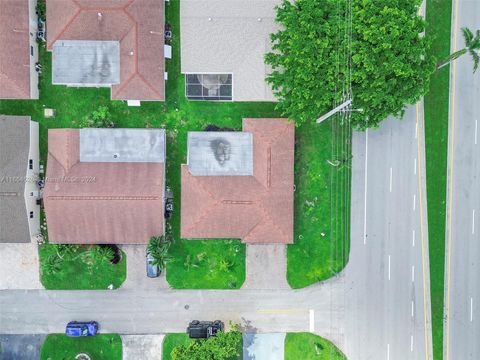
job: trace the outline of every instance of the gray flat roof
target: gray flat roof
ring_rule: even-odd
[[[245,132],[188,132],[188,157],[187,162],[189,171],[195,176],[249,176],[253,175],[253,137],[251,133]]]
[[[165,162],[165,130],[161,129],[107,129],[88,128],[84,129],[80,129],[80,162],[148,162],[161,163]]]
[[[30,117],[24,116],[10,116],[0,115],[0,243],[26,243],[31,241],[30,236],[25,199],[24,195],[29,156],[30,136]]]
[[[53,84],[59,84],[85,86],[108,86],[120,83],[120,45],[118,41],[94,41],[72,40],[57,40],[53,45],[52,76],[52,80]]]
[[[276,101],[271,88],[264,79],[272,71],[264,62],[265,54],[271,51],[270,34],[275,32],[279,29],[279,25],[275,23],[275,6],[281,4],[281,0],[182,0],[180,4],[181,40],[181,72],[187,74],[214,73],[233,74],[233,101]]]

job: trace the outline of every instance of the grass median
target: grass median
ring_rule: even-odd
[[[443,356],[444,277],[445,271],[445,249],[447,181],[448,139],[449,111],[449,66],[446,66],[433,76],[430,85],[429,93],[425,96],[425,133],[426,155],[426,170],[429,242],[430,280],[432,323],[433,354],[435,360],[441,360]],[[426,34],[433,37],[431,54],[439,58],[446,58],[450,51],[452,4],[451,0],[427,0],[426,16],[427,24]]]

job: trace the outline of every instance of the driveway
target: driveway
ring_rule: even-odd
[[[123,360],[137,360],[141,359],[156,360],[162,360],[162,348],[164,336],[163,334],[159,335],[121,335],[123,347]]]
[[[157,278],[148,278],[146,274],[146,264],[145,260],[146,252],[146,245],[121,245],[120,248],[127,254],[127,277],[125,281],[121,286],[120,291],[123,289],[129,289],[133,290],[138,289],[144,289],[157,290],[170,288],[166,280],[164,272]]]
[[[2,244],[0,246],[0,290],[7,289],[42,289],[43,287],[40,282],[39,275],[38,244],[34,243],[12,244]]]
[[[40,350],[46,335],[0,335],[0,360],[38,360],[40,357]]]
[[[284,360],[284,355],[285,341],[286,333],[270,333],[266,334],[245,334],[243,337],[243,360]]]
[[[256,244],[254,245],[247,245],[246,258],[246,280],[242,288],[247,289],[290,289],[286,279],[286,245],[272,244],[264,245]]]

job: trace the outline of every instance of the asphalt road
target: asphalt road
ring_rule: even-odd
[[[480,258],[480,188],[479,184],[480,174],[480,138],[478,133],[480,124],[480,73],[472,74],[473,63],[469,55],[465,55],[451,66],[450,103],[449,156],[447,214],[445,312],[446,322],[444,328],[444,360],[476,360],[480,359]],[[468,27],[473,31],[480,27],[480,1],[453,0],[454,8],[452,36],[452,50],[464,47],[464,41],[460,28]]]
[[[355,133],[353,139],[352,197],[351,248],[351,260],[346,270],[345,343],[344,349],[349,359],[381,359],[402,360],[411,359],[432,359],[429,291],[427,231],[425,197],[423,135],[423,119],[419,117],[419,124],[417,128],[417,107],[409,107],[403,120],[388,119],[376,130],[370,130],[366,133]],[[418,115],[424,114],[419,104]]]
[[[228,291],[133,290],[125,287],[115,291],[76,291],[10,290],[0,291],[0,334],[62,332],[67,321],[95,319],[101,324],[101,331],[128,334],[151,334],[184,331],[191,319],[219,319],[241,323],[244,329],[251,332],[280,332],[311,331],[329,339],[345,352],[350,360],[405,359],[422,360],[431,358],[430,317],[428,294],[429,279],[423,275],[428,266],[428,250],[426,242],[422,243],[419,183],[424,187],[424,178],[417,175],[424,174],[423,149],[418,162],[418,144],[415,106],[408,110],[404,120],[386,120],[378,130],[354,134],[353,141],[352,235],[350,261],[345,271],[334,279],[301,290],[247,289]],[[425,221],[423,227],[423,239],[428,238]],[[424,139],[421,125],[418,129],[418,138]],[[424,220],[426,208],[422,202]],[[422,246],[425,257],[422,264]]]

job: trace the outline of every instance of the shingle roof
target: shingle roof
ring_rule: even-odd
[[[2,50],[0,52],[0,98],[30,99],[30,91],[30,59],[29,36],[29,9],[28,0],[0,0],[0,47]]]
[[[181,40],[181,73],[233,73],[233,101],[276,101],[271,87],[265,81],[266,76],[271,72],[270,66],[265,65],[264,58],[265,54],[271,51],[270,34],[276,32],[279,28],[275,21],[275,6],[281,4],[281,0],[180,0]]]
[[[151,236],[163,234],[164,208],[164,163],[128,162],[80,162],[80,131],[75,129],[50,129],[48,135],[49,150],[47,168],[47,179],[44,194],[44,201],[50,243],[111,244],[146,244]],[[166,134],[162,130],[163,138]]]
[[[164,100],[164,89],[165,85],[164,74],[165,69],[164,48],[164,0],[47,0],[47,47],[51,51],[54,41],[59,40],[116,40],[120,42],[121,67],[120,72],[120,84],[112,86],[112,99],[129,100]]]
[[[182,165],[181,174],[181,236],[185,238],[239,238],[246,243],[293,243],[293,224],[294,124],[285,119],[243,119],[243,131],[253,133],[254,163],[254,176],[193,176],[188,169],[188,165]]]
[[[30,117],[22,116],[8,116],[0,115],[0,228],[0,243],[8,242],[11,243],[22,243],[31,242],[30,237],[26,206],[24,194],[25,190],[25,178],[27,173],[30,138]]]

